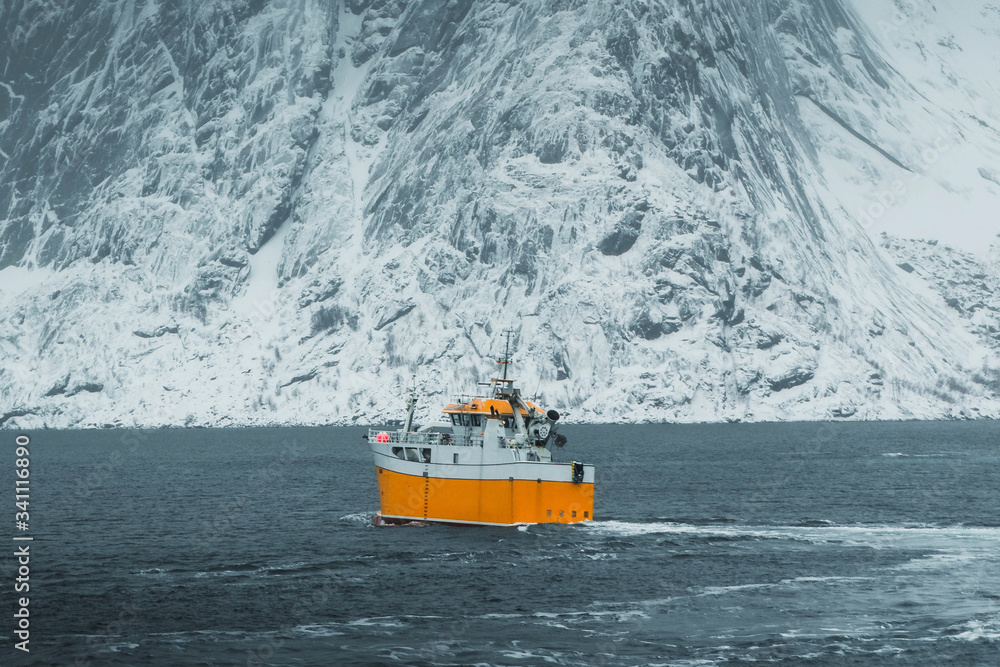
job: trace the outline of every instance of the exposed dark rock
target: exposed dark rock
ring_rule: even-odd
[[[630,330],[647,340],[653,340],[659,337],[664,333],[661,320],[652,320],[648,311],[644,311],[631,323]]]
[[[282,388],[298,383],[308,381],[316,377],[318,373],[318,369],[313,369],[307,373],[298,375],[295,376],[288,381],[280,385]]]
[[[160,337],[168,333],[176,334],[180,331],[178,325],[164,325],[152,330],[137,330],[133,331],[133,334],[142,338],[149,338]]]
[[[233,268],[242,269],[248,265],[248,259],[245,253],[241,252],[229,252],[220,255],[218,261],[224,265]]]
[[[68,397],[73,396],[82,392],[98,393],[104,390],[104,383],[87,382],[75,386],[64,394]]]
[[[768,383],[772,391],[780,391],[801,385],[813,379],[814,375],[814,370],[810,368],[797,367],[791,369],[780,375],[769,379]]]
[[[742,288],[743,293],[750,297],[760,297],[770,287],[772,280],[770,273],[761,273],[749,279],[744,284]]]
[[[14,409],[0,415],[0,427],[2,425],[11,419],[31,414],[36,414],[35,411],[26,409]]]
[[[553,164],[561,162],[566,154],[569,144],[568,135],[563,135],[546,141],[536,149],[536,155],[541,163],[546,164]]]
[[[780,343],[783,339],[783,335],[779,333],[766,333],[762,332],[760,336],[756,338],[755,343],[756,349],[764,350],[769,349]]]
[[[715,316],[730,326],[739,324],[744,320],[745,312],[743,308],[736,308],[736,293],[729,292],[726,298],[719,301]],[[727,283],[725,290],[730,289]]]
[[[46,397],[50,397],[60,395],[65,393],[69,383],[69,377],[68,375],[54,384],[44,395]]]
[[[598,249],[605,255],[621,255],[631,249],[637,240],[641,231],[644,215],[641,211],[631,210],[623,215],[612,232],[605,237],[598,245]]]
[[[312,313],[311,318],[311,330],[313,334],[329,330],[336,330],[345,324],[353,330],[356,330],[358,325],[358,316],[352,314],[344,308],[338,305],[332,305],[328,306],[322,306]]]
[[[381,330],[411,312],[416,306],[416,304],[411,302],[402,306],[390,315],[386,316],[378,322],[374,328],[377,331]]]
[[[314,283],[304,290],[298,301],[299,308],[304,308],[315,302],[322,302],[334,297],[338,294],[343,285],[343,280],[339,278],[333,278],[324,284]]]
[[[620,22],[610,27],[605,43],[605,48],[618,62],[625,70],[631,72],[637,56],[637,50],[639,42],[639,35],[631,16],[622,15]]]
[[[633,321],[629,327],[632,332],[647,340],[654,340],[663,335],[668,335],[677,332],[682,327],[682,323],[678,318],[672,317],[664,317],[660,316],[652,317],[649,311],[643,310]]]

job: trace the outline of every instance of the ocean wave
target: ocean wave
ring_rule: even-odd
[[[558,658],[562,655],[557,652],[549,652],[533,651],[525,649],[505,649],[500,651],[500,654],[506,658],[517,660],[541,660],[548,663],[554,664],[558,664]]]
[[[832,527],[836,525],[834,522],[823,519],[804,519],[794,524],[794,527]]]
[[[984,641],[995,642],[1000,640],[1000,616],[996,616],[988,619],[973,619],[952,627],[948,629],[955,634],[946,635],[951,639],[955,640],[974,641]]]
[[[124,649],[132,650],[139,647],[139,644],[132,642],[119,642],[121,643],[110,644],[105,647],[105,651],[110,652],[116,653]]]
[[[913,454],[901,452],[889,452],[881,454],[882,457],[891,458],[951,458],[965,455],[965,452],[959,452],[938,452],[923,454]]]
[[[372,618],[362,618],[347,622],[346,625],[354,627],[362,626],[367,627],[380,627],[401,628],[406,626],[401,620],[394,617],[374,617]]]
[[[776,588],[798,588],[802,585],[817,584],[830,584],[853,583],[872,580],[874,578],[868,577],[828,576],[824,577],[799,577],[783,579],[772,582],[741,584],[726,586],[710,586],[701,588],[696,595],[700,597],[705,596],[718,596],[749,591]]]
[[[314,637],[319,637],[342,636],[347,633],[335,629],[336,624],[306,624],[293,627],[291,631]]]
[[[273,565],[259,565],[251,563],[245,563],[219,566],[221,567],[193,573],[196,578],[245,576],[254,575],[279,575],[311,570],[315,569],[315,565],[302,561],[298,561],[289,564]]]
[[[746,584],[726,586],[713,586],[701,588],[700,596],[710,596],[723,595],[735,592],[740,592],[750,590],[757,590],[777,587],[779,583],[759,583],[757,584]]]
[[[649,619],[650,615],[647,610],[633,605],[624,605],[620,608],[559,611],[543,611],[516,613],[492,613],[484,614],[473,617],[484,620],[509,620],[520,619],[524,622],[539,622],[547,624],[557,621],[570,624],[577,623],[587,623],[612,621],[617,622],[627,622],[642,619]]]
[[[938,553],[928,554],[919,558],[913,559],[899,566],[895,569],[904,570],[923,571],[927,570],[952,569],[956,565],[968,563],[980,559],[976,553],[964,552],[957,553]]]
[[[825,585],[852,584],[861,581],[872,581],[874,577],[793,577],[789,579],[781,579],[777,581],[748,584],[735,584],[731,586],[706,586],[697,590],[696,597],[727,595],[731,593],[742,593],[747,591],[764,590],[771,588],[784,588],[797,589],[807,585],[816,584]]]
[[[705,518],[697,517],[657,517],[656,521],[665,523],[691,525],[709,526],[718,525],[733,525],[738,524],[738,520],[730,517],[709,517]]]

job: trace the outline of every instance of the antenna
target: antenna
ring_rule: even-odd
[[[510,343],[511,337],[514,332],[511,328],[502,330],[506,337],[504,356],[496,362],[503,367],[503,372],[502,379],[506,381],[507,379],[507,368],[511,361],[510,354]]]

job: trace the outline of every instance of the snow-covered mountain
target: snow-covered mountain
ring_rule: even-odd
[[[236,0],[205,3],[13,0],[0,10],[0,218],[0,424],[21,426],[156,425],[366,422],[402,414],[401,391],[419,386],[424,416],[488,376],[504,328],[516,331],[515,369],[527,388],[576,421],[875,418],[1000,416],[1000,346],[997,339],[997,205],[1000,201],[1000,10],[994,3],[821,0],[470,1],[462,0]]]

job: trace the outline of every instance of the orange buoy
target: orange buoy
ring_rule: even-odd
[[[376,439],[380,443],[387,443],[390,441],[389,434],[386,432],[379,432]]]

